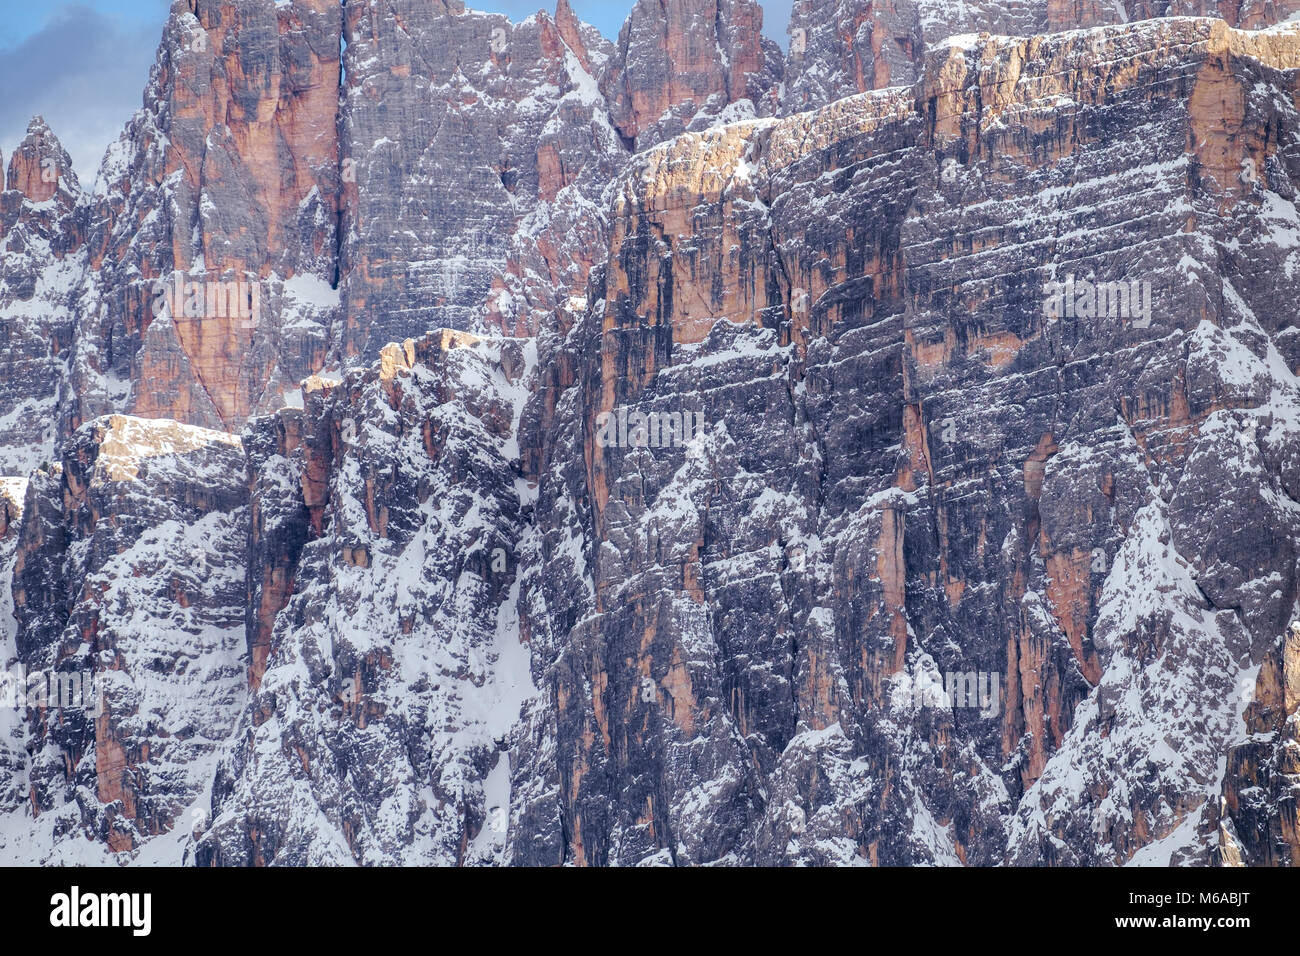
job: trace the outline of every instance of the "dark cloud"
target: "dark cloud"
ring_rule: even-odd
[[[107,145],[117,137],[126,121],[139,106],[165,18],[166,7],[162,3],[156,25],[143,26],[107,16],[83,4],[59,9],[47,25],[17,44],[0,50],[0,144],[6,163],[33,115],[42,114],[70,154],[78,177],[89,187]]]

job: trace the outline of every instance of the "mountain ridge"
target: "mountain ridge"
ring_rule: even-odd
[[[1295,860],[1293,670],[1300,480],[1300,342],[1293,330],[1300,30],[1177,16],[1090,27],[1120,11],[1090,7],[1082,29],[1003,37],[935,25],[935,6],[876,8],[851,37],[883,65],[849,69],[830,37],[853,3],[797,3],[791,29],[808,32],[778,73],[753,3],[639,2],[617,44],[604,44],[562,7],[519,24],[449,4],[348,4],[335,24],[329,1],[176,5],[150,86],[157,94],[104,167],[137,170],[89,197],[33,175],[58,143],[37,125],[0,209],[0,303],[70,301],[45,278],[61,255],[88,270],[56,333],[30,324],[5,356],[37,382],[55,366],[40,346],[58,334],[67,365],[28,418],[60,421],[5,499],[0,545],[17,623],[0,655],[33,670],[94,673],[105,689],[94,719],[36,707],[0,727],[0,857],[17,861],[243,864],[1255,864]],[[113,296],[177,269],[208,282],[263,282],[262,315],[151,315]],[[699,424],[687,442],[610,440],[600,417]],[[328,131],[314,77],[345,73],[335,159],[299,126]],[[14,260],[10,237],[66,229],[72,240]],[[915,16],[931,31],[890,51],[873,39]],[[32,430],[5,434],[14,463],[30,463]],[[258,179],[260,142],[294,175]],[[271,119],[253,107],[252,90],[277,89]],[[711,52],[680,48],[703,35],[728,38]],[[168,87],[170,71],[204,80]]]

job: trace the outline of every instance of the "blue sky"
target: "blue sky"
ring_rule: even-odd
[[[141,97],[171,0],[0,0],[0,148],[5,162],[23,134],[31,115],[43,114],[72,156],[74,169],[88,187],[104,151],[141,103]],[[634,0],[569,0],[578,15],[614,39]],[[541,9],[553,10],[555,0],[469,0],[468,7],[506,13],[516,21]],[[765,33],[784,45],[791,0],[761,0],[765,13]]]

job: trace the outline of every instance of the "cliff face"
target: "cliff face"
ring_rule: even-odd
[[[468,11],[457,1],[350,7],[345,25],[347,81],[344,104],[345,235],[339,261],[345,322],[338,343],[341,354],[373,360],[385,343],[420,335],[434,326],[533,335],[547,316],[581,292],[606,243],[600,195],[636,150],[726,117],[775,111],[780,51],[761,36],[761,9],[751,0],[645,2],[634,8],[615,47],[580,21],[562,0],[553,18],[541,12],[516,25],[503,16]]]
[[[619,184],[608,270],[571,342],[580,369],[541,443],[551,452],[539,486],[536,589],[524,598],[526,631],[554,635],[547,667],[555,689],[555,739],[537,753],[550,766],[575,862],[918,862],[1121,863],[1134,858],[1207,857],[1199,816],[1218,794],[1217,761],[1241,731],[1238,685],[1288,619],[1294,602],[1295,343],[1281,282],[1292,248],[1273,223],[1293,221],[1290,139],[1297,60],[1293,34],[1243,35],[1209,21],[1169,21],[1097,33],[965,43],[934,55],[914,90],[858,95],[811,114],[685,136],[648,153]],[[598,416],[619,408],[700,412],[707,431],[684,449],[600,447]],[[999,679],[991,706],[918,708],[919,689],[958,673]],[[1086,309],[1083,281],[1150,283],[1152,308]],[[1052,313],[1050,284],[1075,275],[1081,300]]]
[[[892,0],[864,3],[853,0],[795,0],[791,11],[789,53],[782,99],[783,110],[791,112],[822,106],[848,95],[912,83],[919,75],[927,53],[954,37],[984,33],[1025,36],[1130,23],[1162,17],[1202,16],[1223,19],[1229,26],[1258,30],[1284,21],[1300,9],[1292,0],[1241,3],[1235,0],[992,0],[955,4],[942,0]]]
[[[515,618],[517,542],[527,517],[529,495],[517,478],[515,425],[535,372],[531,343],[445,332],[385,349],[376,367],[308,391],[305,409],[262,420],[249,436],[254,529],[250,539],[250,608],[251,701],[213,784],[213,828],[197,848],[200,865],[388,863],[455,865],[499,860],[510,809],[509,762],[503,750],[522,701],[535,691]]]
[[[76,215],[80,188],[69,157],[45,122],[38,117],[30,123],[26,136],[9,161],[6,187],[0,194],[0,474],[25,475],[53,456],[56,438],[57,405],[76,328],[74,291],[82,268],[81,234]]]
[[[17,691],[15,676],[7,672],[0,679],[0,820],[18,819],[27,796],[25,784],[27,761],[26,745],[29,734],[25,716],[16,705]],[[16,643],[17,623],[13,615],[12,590],[12,571],[22,519],[24,500],[28,483],[26,479],[0,478],[0,655],[7,666],[18,658]],[[26,832],[25,822],[14,828]]]
[[[22,813],[33,818],[27,830],[0,829],[0,842],[7,859],[25,862],[99,862],[114,852],[132,852],[162,833],[166,858],[202,815],[216,750],[227,738],[244,701],[243,640],[244,549],[248,516],[239,441],[230,436],[172,422],[113,416],[86,423],[66,446],[62,463],[32,475],[12,569],[17,659],[29,679],[23,707],[28,735]],[[31,675],[47,675],[34,686]],[[32,688],[51,688],[43,697]]]
[[[298,382],[318,370],[374,361],[383,345],[442,327],[533,335],[559,310],[579,311],[587,277],[608,246],[603,193],[634,153],[686,131],[750,117],[793,113],[859,92],[914,83],[927,51],[970,31],[1029,34],[1160,16],[1210,14],[1253,29],[1290,15],[1287,4],[1073,5],[1038,2],[953,6],[900,0],[892,5],[803,0],[794,7],[788,60],[761,34],[762,12],[752,0],[679,0],[637,3],[615,45],[578,20],[566,3],[518,24],[448,2],[341,6],[334,0],[178,0],[171,12],[141,109],[105,157],[94,191],[82,194],[50,131],[39,123],[16,157],[7,199],[6,328],[25,343],[4,349],[17,386],[0,395],[0,415],[14,420],[10,472],[29,471],[84,420],[116,411],[235,431],[251,417],[297,401]]]
[[[1134,7],[798,3],[785,75],[752,3],[639,2],[615,45],[560,8],[517,24],[455,4],[177,3],[142,112],[109,156],[94,194],[53,191],[33,171],[63,153],[40,123],[18,152],[0,208],[0,316],[16,316],[4,360],[23,370],[38,406],[0,445],[54,463],[0,487],[0,656],[31,671],[85,675],[103,692],[94,709],[32,705],[0,716],[0,858],[241,864],[1073,864],[1295,862],[1293,641],[1300,490],[1300,340],[1295,333],[1300,30],[1251,31]],[[129,295],[175,267],[264,290],[256,328],[225,315],[160,313]],[[1278,10],[1238,7],[1221,15],[1252,27]],[[63,433],[26,430],[57,409]],[[1128,16],[1163,19],[1052,34]]]
[[[120,411],[228,430],[239,428],[251,412],[283,405],[282,393],[324,363],[336,260],[339,183],[337,127],[341,16],[333,0],[235,0],[193,0],[173,5],[142,107],[106,156],[86,214],[90,264],[78,309],[82,318],[72,369],[74,395],[64,412],[67,431],[99,414]]]
[[[1255,694],[1244,712],[1249,738],[1229,750],[1221,800],[1213,820],[1219,824],[1215,860],[1224,865],[1300,865],[1300,818],[1297,814],[1297,788],[1300,783],[1300,725],[1295,715],[1300,707],[1300,626],[1293,625],[1266,654],[1253,689]]]
[[[687,130],[700,129],[715,124],[720,116],[769,115],[777,110],[777,87],[782,75],[782,58],[778,46],[762,36],[762,10],[758,5],[740,0],[680,0],[665,5],[657,0],[638,0],[620,33],[618,46],[600,84],[610,104],[612,121],[623,137],[644,149]]]
[[[34,281],[56,257],[33,315],[12,310],[11,320],[31,346],[6,350],[5,361],[32,363],[41,349],[58,368],[16,369],[12,382],[31,380],[37,390],[0,394],[0,413],[29,421],[14,447],[48,449],[88,419],[117,411],[236,431],[251,417],[297,401],[298,382],[320,369],[374,361],[383,345],[441,327],[534,334],[547,316],[585,288],[587,274],[606,244],[600,196],[634,150],[637,134],[625,131],[630,103],[653,93],[657,111],[679,116],[641,144],[714,120],[729,106],[774,110],[780,51],[758,36],[762,14],[751,0],[706,9],[689,0],[648,7],[629,21],[649,39],[615,47],[577,19],[566,2],[517,24],[449,2],[341,5],[335,0],[176,0],[168,20],[141,109],[106,155],[94,191],[82,195],[53,135],[39,123],[14,159],[4,232],[13,232],[25,195],[54,248],[21,248],[18,234],[9,240],[5,298],[29,301]],[[53,399],[51,382],[65,379],[57,432],[35,433],[33,404]],[[33,316],[67,312],[56,329]],[[6,471],[27,471],[41,460],[16,460]],[[58,213],[42,205],[58,192]],[[84,255],[64,265],[84,242]]]
[[[486,323],[513,332],[531,333],[537,329],[529,299],[549,309],[566,287],[584,285],[599,192],[625,160],[627,151],[610,125],[595,79],[610,46],[562,5],[555,20],[542,12],[517,25],[501,15],[465,11],[458,2],[350,6],[346,25],[347,83],[345,94],[345,234],[340,260],[345,311],[339,346],[343,355],[373,360],[386,343],[420,335],[435,326],[470,330],[485,323],[484,307],[496,287]]]

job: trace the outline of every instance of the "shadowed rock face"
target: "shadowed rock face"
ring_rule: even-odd
[[[1297,815],[1296,791],[1300,767],[1300,741],[1295,714],[1300,707],[1300,627],[1294,624],[1266,654],[1253,687],[1254,693],[1244,713],[1249,739],[1229,749],[1221,799],[1210,822],[1218,824],[1215,859],[1223,865],[1300,865],[1300,819]],[[1242,690],[1253,689],[1247,681]]]
[[[3,662],[100,678],[103,712],[0,715],[0,860],[236,864],[1067,864],[1295,862],[1293,637],[1300,482],[1300,343],[1295,334],[1300,30],[1239,31],[1212,19],[1172,19],[1033,37],[947,36],[976,29],[1037,30],[1179,11],[1052,4],[970,8],[948,23],[937,6],[800,4],[784,94],[751,4],[638,3],[616,46],[604,42],[565,6],[518,24],[449,4],[243,3],[176,5],[147,99],[90,197],[48,188],[34,171],[63,153],[38,123],[13,164],[0,237],[7,255],[32,255],[36,304],[60,261],[77,261],[62,439],[30,481],[0,483],[1,644]],[[249,330],[111,297],[211,251],[264,282],[262,322]],[[121,407],[219,425],[222,431],[122,415],[80,419]],[[344,98],[327,102],[327,82],[346,39]],[[1230,18],[1247,24],[1274,13],[1241,7]]]
[[[110,853],[135,851],[161,833],[166,844],[180,841],[194,821],[190,808],[209,786],[216,749],[228,737],[245,698],[240,654],[243,649],[244,553],[248,516],[239,441],[230,436],[171,422],[112,416],[86,424],[67,444],[62,462],[31,477],[12,573],[17,659],[28,674],[55,674],[81,688],[77,698],[28,695],[25,708],[28,738],[24,813],[34,816],[27,832],[0,831],[5,858],[18,862],[104,862]]]
[[[250,545],[251,702],[213,785],[213,827],[197,848],[200,865],[390,863],[457,865],[498,861],[507,836],[510,764],[503,748],[523,700],[535,693],[515,619],[517,548],[527,506],[515,479],[514,427],[533,376],[533,345],[519,340],[483,340],[449,331],[386,349],[377,366],[308,390],[306,407],[264,419],[249,432],[254,524]]]
[[[591,310],[549,362],[577,368],[549,423],[537,511],[538,574],[524,577],[526,630],[551,635],[556,737],[540,750],[564,812],[567,859],[591,863],[743,861],[1121,863],[1144,851],[1209,858],[1196,828],[1220,788],[1215,765],[1241,729],[1237,682],[1285,625],[1294,604],[1295,342],[1282,283],[1291,249],[1270,223],[1291,220],[1295,156],[1268,129],[1294,126],[1295,36],[1241,34],[1209,21],[1169,21],[1102,33],[973,42],[933,56],[914,90],[857,95],[814,113],[689,135],[648,153],[619,184],[608,267]],[[599,448],[597,416],[618,407],[700,411],[709,431],[687,449]],[[1048,283],[1066,277],[1151,282],[1151,312],[1046,311]],[[996,707],[918,710],[916,686],[955,672],[1000,675]],[[539,860],[524,832],[518,852]]]
[[[610,46],[562,5],[554,19],[542,12],[517,25],[501,15],[465,11],[459,3],[413,2],[350,7],[347,23],[347,80],[344,105],[345,234],[340,259],[345,313],[338,346],[344,356],[372,361],[383,346],[442,326],[467,330],[481,325],[490,293],[497,289],[487,322],[510,332],[532,333],[538,327],[528,297],[549,310],[566,287],[583,288],[593,245],[601,241],[594,199],[624,163],[627,151],[608,121],[596,80]]]
[[[24,138],[8,162],[7,188],[0,192],[0,473],[25,475],[54,454],[58,394],[65,377],[65,364],[75,336],[74,291],[84,261],[80,251],[82,234],[75,214],[80,191],[69,157],[42,118],[33,119]]]
[[[1204,16],[1221,18],[1230,26],[1256,30],[1284,21],[1300,8],[1293,0],[1240,3],[1235,0],[988,0],[956,4],[943,0],[892,0],[864,3],[853,0],[794,0],[789,28],[790,44],[781,104],[786,114],[821,106],[843,97],[875,89],[911,84],[919,76],[926,54],[955,36],[984,33],[1025,36],[1129,23],[1163,17]]]
[[[345,314],[338,346],[342,355],[373,360],[383,345],[436,328],[498,328],[509,334],[534,334],[547,316],[584,290],[588,273],[606,247],[600,195],[625,164],[631,152],[720,119],[776,110],[775,86],[780,74],[780,50],[760,37],[761,9],[751,0],[684,0],[638,4],[614,47],[560,3],[553,18],[542,12],[518,24],[440,1],[349,7],[344,115],[345,229],[340,265]]]

